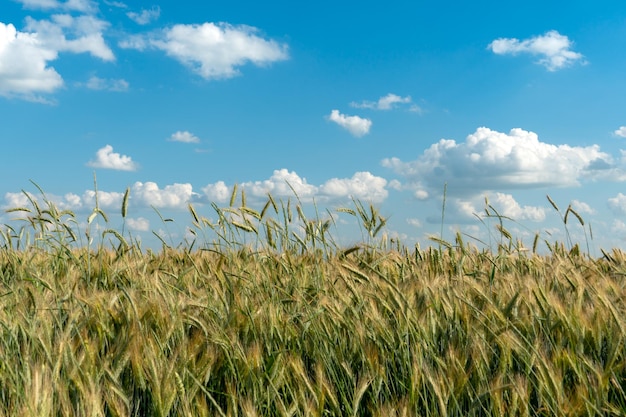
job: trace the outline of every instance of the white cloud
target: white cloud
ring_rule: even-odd
[[[245,189],[246,193],[258,197],[263,197],[269,193],[277,197],[294,197],[294,191],[301,200],[308,201],[317,193],[318,188],[314,185],[308,184],[306,179],[301,177],[295,172],[291,172],[286,169],[274,170],[272,177],[263,181],[245,182],[240,185]]]
[[[140,218],[128,218],[127,217],[126,222],[129,228],[136,231],[148,231],[150,227],[150,221],[142,217],[138,217]]]
[[[62,210],[67,210],[78,211],[86,208],[90,209],[95,207],[94,191],[89,190],[84,193],[82,197],[73,193],[67,193],[62,196],[46,193],[46,199],[54,204],[58,208]],[[2,208],[27,207],[31,207],[30,199],[22,192],[20,193],[5,193],[5,204]],[[123,194],[119,193],[98,192],[99,204],[101,208],[121,207],[121,203]],[[40,206],[45,204],[40,196],[28,193],[31,199],[37,202]]]
[[[67,207],[65,207],[72,210],[76,210],[79,209],[83,206],[81,197],[75,194],[71,193],[66,193],[68,194],[65,194],[64,198],[67,203]]]
[[[129,83],[123,79],[106,79],[100,78],[96,76],[91,76],[85,85],[88,88],[94,90],[103,90],[117,92],[123,92],[128,91]]]
[[[626,240],[626,224],[622,221],[617,219],[612,222],[611,229],[614,233],[618,235],[617,237],[621,240]]]
[[[418,228],[422,227],[422,224],[420,220],[415,218],[407,218],[406,221],[408,224],[414,227]]]
[[[0,23],[0,95],[10,97],[15,96],[29,100],[46,102],[39,94],[51,93],[63,86],[63,78],[49,63],[57,59],[60,52],[87,53],[106,61],[111,61],[115,59],[112,51],[105,43],[102,33],[109,24],[92,16],[85,15],[74,17],[68,14],[51,15],[51,20],[37,20],[27,17],[24,32],[17,31],[14,25]],[[79,10],[88,3],[71,1],[64,3],[39,1],[23,3],[31,7],[64,8],[74,10]]]
[[[617,193],[619,194],[615,197],[608,199],[608,205],[615,215],[626,215],[626,195],[621,193]]]
[[[28,208],[31,204],[28,196],[21,192],[19,193],[7,192],[4,197],[5,201],[4,209],[17,208],[19,207]],[[32,199],[37,200],[35,196],[29,194]]]
[[[464,143],[443,139],[432,145],[415,161],[404,162],[397,158],[387,158],[382,161],[383,165],[406,177],[410,185],[417,190],[440,193],[446,181],[449,189],[458,194],[470,195],[487,190],[500,190],[513,188],[568,187],[580,185],[580,179],[610,178],[617,180],[624,179],[624,173],[614,166],[611,156],[599,150],[599,146],[577,147],[566,145],[555,145],[539,142],[537,134],[519,129],[513,129],[507,134],[483,127],[467,137]]]
[[[389,180],[388,187],[397,191],[401,191],[403,188],[403,186],[401,182],[395,179],[390,181]]]
[[[104,0],[104,4],[109,5],[107,6],[115,7],[123,9],[129,8],[128,7],[125,3],[117,1],[110,1]]]
[[[497,210],[499,214],[509,217],[515,220],[528,220],[538,222],[545,220],[546,215],[544,207],[528,206],[521,206],[511,194],[497,193],[489,200],[491,205]]]
[[[6,25],[0,22],[0,95],[7,96],[17,95],[27,98],[36,99],[36,93],[50,93],[64,85],[61,77],[53,68],[48,66],[48,62],[55,60],[58,56],[57,51],[48,47],[42,43],[37,34],[20,32],[11,24]]]
[[[124,195],[123,193],[117,192],[98,191],[97,195],[98,201],[98,206],[101,208],[117,209],[121,209]],[[93,190],[87,190],[83,193],[82,200],[82,205],[93,208],[95,206],[96,192]]]
[[[133,21],[140,25],[145,25],[150,23],[153,21],[158,19],[160,15],[160,6],[154,6],[150,9],[142,9],[140,13],[132,12],[128,12],[127,15]]]
[[[268,193],[277,198],[288,198],[297,196],[302,202],[311,202],[314,198],[323,201],[337,200],[351,198],[379,203],[387,199],[388,193],[386,188],[387,182],[384,178],[375,176],[368,172],[357,172],[350,178],[333,178],[318,186],[308,183],[306,179],[299,176],[296,172],[281,169],[274,171],[271,177],[267,180],[243,182],[238,186],[245,191],[247,196],[257,198],[265,198]],[[227,185],[222,181],[202,187],[203,194],[208,200],[222,203],[228,201],[232,192],[232,187]]]
[[[580,214],[580,213],[591,214],[595,214],[595,210],[590,206],[586,203],[576,200],[572,200],[571,204],[573,209]]]
[[[332,110],[329,119],[350,132],[353,136],[360,137],[368,133],[372,125],[372,121],[368,119],[357,116],[349,116],[342,114],[337,110]]]
[[[205,79],[212,79],[229,78],[239,74],[238,67],[242,66],[249,62],[260,66],[287,59],[287,46],[272,40],[267,40],[257,35],[258,29],[248,26],[235,26],[225,23],[206,23],[199,25],[191,25],[179,24],[160,32],[145,36],[134,36],[119,44],[122,47],[142,50],[146,48],[155,48],[163,51],[169,56],[189,67]]]
[[[155,182],[136,182],[132,187],[132,195],[136,200],[139,203],[160,208],[177,208],[181,209],[186,207],[187,203],[191,201],[191,199],[194,194],[192,190],[192,185],[188,183],[168,185],[161,190]]]
[[[38,21],[28,17],[26,19],[26,30],[37,33],[37,39],[45,46],[55,51],[61,52],[88,53],[105,61],[114,61],[115,57],[112,51],[106,44],[103,37],[103,32],[110,24],[93,16],[85,15],[74,17],[68,14],[59,14],[51,16],[51,20],[42,20]],[[69,34],[71,38],[66,37]]]
[[[213,202],[224,203],[229,200],[232,193],[232,189],[226,185],[223,181],[219,181],[214,184],[209,184],[201,189],[209,201]]]
[[[584,58],[582,54],[575,52],[571,49],[572,43],[567,36],[561,35],[556,31],[552,30],[543,35],[537,36],[521,41],[515,38],[502,38],[494,40],[488,47],[496,54],[502,55],[507,54],[515,55],[519,53],[527,53],[540,56],[538,63],[544,66],[550,71],[555,71],[573,64],[578,61],[584,62]]]
[[[419,189],[414,192],[414,196],[419,200],[424,200],[428,199],[430,195],[429,194],[426,190],[420,189]]]
[[[626,138],[626,126],[620,126],[619,129],[618,129],[614,131],[614,135],[617,136],[624,138]]]
[[[174,133],[167,139],[170,141],[188,143],[198,143],[201,141],[198,137],[187,131],[178,131]]]
[[[377,102],[368,101],[364,101],[360,103],[352,102],[350,105],[357,108],[364,108],[380,110],[389,110],[394,108],[398,104],[404,104],[411,103],[412,100],[410,96],[403,97],[390,93],[385,96],[380,98]],[[416,109],[412,111],[415,111],[420,108],[415,105]]]
[[[81,12],[86,13],[94,12],[97,8],[97,6],[92,0],[68,0],[64,2],[56,0],[16,0],[28,9],[51,10],[64,10]]]
[[[339,198],[352,197],[358,200],[365,200],[375,203],[379,203],[385,200],[388,196],[388,192],[385,187],[388,183],[384,178],[375,176],[368,172],[357,172],[350,178],[334,178],[327,181],[321,186],[319,190],[321,195],[331,198]]]
[[[113,152],[113,148],[110,144],[98,150],[96,154],[96,159],[87,163],[88,166],[96,168],[112,169],[126,171],[133,171],[137,169],[137,164],[133,162],[131,157]]]
[[[540,222],[545,220],[546,216],[546,211],[545,207],[531,206],[523,206],[519,204],[511,194],[501,193],[487,194],[488,203],[496,212],[489,210],[490,215],[499,215],[517,221],[527,221]],[[446,219],[453,219],[452,222],[471,222],[475,221],[477,216],[481,217],[485,217],[485,196],[477,194],[468,198],[448,196],[448,201],[446,205]],[[440,217],[438,218],[429,218],[429,222],[437,223],[440,222]]]

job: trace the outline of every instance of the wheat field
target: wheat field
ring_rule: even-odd
[[[44,196],[30,198],[31,205],[10,210],[16,219],[3,226],[0,241],[0,416],[619,416],[626,415],[626,256],[616,248],[595,259],[570,242],[545,242],[549,250],[542,254],[517,242],[503,226],[503,218],[495,212],[497,247],[482,250],[464,242],[460,233],[450,242],[434,238],[431,248],[407,247],[382,235],[386,220],[374,207],[357,201],[332,213],[359,221],[364,242],[343,248],[332,237],[334,216],[306,217],[299,200],[268,200],[260,211],[247,206],[244,193],[235,189],[228,207],[211,206],[211,219],[189,205],[191,244],[174,247],[161,237],[161,251],[143,250],[129,231],[110,229],[107,215],[97,205],[82,227],[75,213],[60,210]],[[563,217],[565,225],[573,218],[583,220],[569,208]],[[128,208],[128,189],[120,212],[125,220]]]

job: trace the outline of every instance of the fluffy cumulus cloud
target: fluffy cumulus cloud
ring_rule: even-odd
[[[577,147],[549,144],[540,141],[535,133],[514,128],[507,134],[483,127],[467,137],[464,143],[443,139],[432,145],[415,161],[405,162],[397,158],[389,158],[382,161],[383,166],[390,168],[407,179],[408,184],[423,195],[437,193],[447,182],[448,188],[458,195],[471,195],[487,190],[495,191],[514,188],[559,187],[579,186],[581,179],[608,178],[619,180],[624,178],[624,174],[615,167],[610,155],[600,151],[599,146]]]
[[[86,190],[82,196],[72,193],[67,193],[63,196],[47,193],[46,200],[53,203],[58,209],[78,212],[82,210],[91,210],[95,205],[95,192],[92,190]],[[19,207],[23,207],[27,208],[31,207],[31,199],[37,202],[41,207],[45,207],[46,204],[39,195],[28,193],[28,197],[24,192],[18,193],[12,193],[10,192],[5,194],[4,199],[5,203],[1,206],[5,209]],[[122,193],[98,191],[98,206],[105,209],[116,208],[120,208],[123,197]]]
[[[137,164],[128,156],[113,152],[113,148],[110,144],[98,150],[96,154],[96,158],[93,160],[88,162],[87,165],[91,167],[127,171],[133,171],[137,169]]]
[[[121,209],[124,194],[119,192],[98,191],[97,195],[98,205],[100,208],[115,209]],[[80,201],[75,200],[75,209],[77,210],[83,207],[88,207],[92,208],[96,206],[96,192],[92,190],[88,190],[84,192]]]
[[[337,124],[343,128],[349,131],[353,136],[357,137],[361,137],[369,133],[370,129],[372,125],[372,121],[368,119],[357,116],[349,116],[342,114],[337,110],[332,110],[330,115],[328,116],[329,120]]]
[[[62,78],[53,68],[48,66],[49,62],[55,60],[58,55],[57,51],[45,45],[36,34],[17,31],[13,24],[5,24],[0,22],[0,95],[7,96],[19,95],[28,98],[35,98],[38,93],[50,93],[64,85]]]
[[[4,197],[5,203],[2,207],[5,209],[18,208],[27,208],[31,205],[30,200],[31,199],[37,200],[36,196],[32,195],[27,195],[23,192],[17,193],[11,192],[7,192]]]
[[[411,96],[402,97],[392,93],[390,93],[385,96],[381,97],[377,102],[369,101],[364,101],[359,103],[355,102],[350,103],[351,107],[372,109],[381,110],[389,110],[394,108],[402,104],[408,104],[412,102]]]
[[[572,200],[571,205],[572,207],[577,213],[582,214],[595,214],[596,211],[588,204],[584,202],[582,202],[578,200]]]
[[[545,207],[529,206],[522,206],[516,201],[512,195],[501,193],[494,193],[496,194],[489,199],[490,204],[499,212],[497,213],[516,220],[528,220],[538,222],[545,220],[546,216]]]
[[[134,12],[128,12],[127,15],[133,21],[140,25],[146,25],[158,19],[160,15],[160,6],[154,6],[149,9],[142,9],[140,13]]]
[[[224,181],[219,181],[213,184],[209,184],[201,189],[207,199],[213,202],[224,203],[229,200],[232,192],[232,189],[226,185]]]
[[[496,54],[502,55],[509,54],[514,55],[524,53],[540,56],[537,62],[545,67],[550,71],[555,71],[571,65],[577,62],[584,62],[583,55],[572,50],[572,43],[567,36],[562,35],[553,30],[544,34],[520,41],[519,39],[513,38],[500,38],[495,40],[489,44],[488,48]]]
[[[84,84],[88,89],[100,91],[105,90],[103,91],[123,92],[128,91],[129,83],[123,79],[106,79],[100,78],[96,76],[91,76],[88,81]]]
[[[155,182],[137,182],[131,187],[132,196],[138,204],[142,204],[148,206],[153,206],[157,208],[185,208],[194,195],[192,185],[188,183],[182,184],[177,183],[165,186],[162,190]]]
[[[375,203],[379,203],[385,200],[388,196],[388,192],[386,188],[387,182],[384,178],[378,177],[368,172],[357,172],[350,178],[334,178],[327,181],[320,187],[320,194],[330,198],[345,198],[346,196],[361,200],[369,201]]]
[[[472,223],[476,221],[477,217],[486,217],[486,208],[485,197],[492,209],[488,211],[493,214],[492,208],[500,215],[518,221],[523,221],[541,222],[546,219],[546,207],[537,206],[521,205],[511,194],[503,193],[486,193],[483,195],[476,195],[468,197],[460,197],[448,196],[448,200],[446,204],[446,218],[458,223]],[[438,224],[441,220],[441,216],[427,218],[427,222]]]
[[[626,126],[620,126],[619,129],[618,129],[614,131],[614,135],[619,137],[626,138]]]
[[[139,218],[128,218],[127,217],[126,222],[129,228],[136,231],[149,231],[150,225],[150,221],[142,217],[137,217]]]
[[[623,193],[618,193],[617,197],[608,198],[608,204],[609,208],[613,211],[614,214],[619,215],[626,215],[626,195],[622,194]]]
[[[37,101],[45,101],[39,94],[52,92],[63,86],[63,78],[49,63],[57,59],[60,52],[88,53],[105,61],[113,61],[115,58],[111,50],[104,41],[103,32],[109,24],[90,15],[73,16],[69,14],[55,14],[48,20],[36,20],[27,16],[24,31],[18,31],[13,24],[0,23],[0,96],[14,96]],[[77,10],[88,3],[74,2],[61,3],[40,1],[24,3],[30,7],[51,8],[65,8],[69,10]]]
[[[167,139],[170,141],[188,143],[198,143],[201,141],[198,137],[187,131],[178,131],[174,133]]]
[[[300,198],[304,200],[310,200],[317,192],[317,187],[308,183],[306,178],[302,178],[295,172],[284,169],[274,171],[272,176],[268,180],[241,183],[241,187],[245,189],[248,194],[259,197],[265,196],[269,193],[278,197],[293,197],[295,193]]]
[[[368,172],[357,172],[350,178],[332,178],[320,185],[309,184],[306,178],[301,177],[295,172],[284,169],[274,171],[271,177],[265,180],[245,182],[238,185],[245,190],[247,196],[257,198],[265,198],[268,193],[277,198],[290,198],[296,195],[301,201],[310,202],[314,199],[321,201],[333,201],[351,198],[378,203],[384,201],[388,197],[387,182],[384,178],[375,176]],[[222,181],[202,187],[203,195],[207,200],[223,203],[229,200],[232,192],[232,186],[228,186]]]
[[[202,24],[178,24],[159,32],[144,36],[135,36],[119,44],[122,48],[144,49],[149,48],[162,50],[169,56],[186,65],[205,79],[214,79],[229,78],[239,74],[239,67],[249,63],[261,66],[288,58],[287,46],[276,41],[260,37],[257,29],[249,26],[235,26],[225,23],[213,23],[209,22]]]

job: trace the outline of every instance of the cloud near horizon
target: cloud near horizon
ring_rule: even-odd
[[[339,201],[352,198],[374,203],[382,203],[388,197],[387,181],[368,172],[357,172],[350,178],[332,178],[319,185],[310,184],[295,172],[284,169],[274,171],[271,177],[265,180],[244,182],[237,185],[244,190],[252,203],[262,201],[270,194],[277,199],[298,197],[303,203]],[[190,183],[175,183],[161,187],[155,182],[143,182],[137,181],[130,188],[129,207],[150,207],[185,210],[190,202],[204,204],[212,202],[223,203],[229,201],[234,185],[227,185],[223,180],[201,187],[202,193],[195,193]],[[87,190],[81,195],[67,193],[63,197],[47,193],[46,197],[60,208],[78,211],[87,211],[95,207],[95,191]],[[98,190],[98,205],[103,208],[116,210],[121,207],[124,193]],[[29,206],[29,201],[24,193],[5,193],[3,208],[24,207]],[[30,195],[34,200],[38,200],[37,195]]]
[[[580,180],[601,178],[622,181],[626,178],[624,171],[614,163],[610,155],[601,151],[598,145],[583,147],[564,145],[554,145],[539,141],[537,134],[517,128],[506,134],[482,127],[466,137],[465,142],[459,143],[453,140],[442,139],[425,150],[416,160],[405,162],[396,157],[383,159],[382,165],[405,177],[407,185],[423,196],[440,194],[444,183],[448,183],[448,189],[459,195],[470,195],[479,194],[485,191],[504,191],[512,188],[523,189],[546,187],[572,187],[580,185]]]
[[[555,71],[572,65],[577,62],[585,63],[584,58],[582,54],[573,51],[571,48],[573,44],[567,36],[562,35],[555,30],[551,30],[542,35],[537,36],[521,41],[515,38],[500,38],[495,40],[488,45],[488,49],[499,55],[516,55],[522,53],[541,56],[537,63],[544,66],[550,71]]]
[[[384,178],[375,176],[368,172],[357,172],[350,178],[332,178],[319,185],[309,184],[306,179],[299,176],[296,172],[284,169],[274,171],[271,177],[267,180],[243,182],[238,186],[245,190],[247,195],[256,198],[265,198],[268,193],[277,198],[289,198],[297,196],[301,201],[310,203],[314,200],[321,202],[336,201],[351,198],[377,203],[383,202],[388,197],[387,182]],[[202,188],[205,198],[210,201],[225,202],[230,198],[233,187],[226,185],[222,180]]]

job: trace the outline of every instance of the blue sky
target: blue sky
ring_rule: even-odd
[[[502,214],[518,221],[507,225],[514,235],[529,240],[537,232],[550,241],[565,239],[562,222],[545,197],[548,193],[564,212],[569,204],[593,227],[592,249],[624,247],[626,240],[626,110],[626,4],[618,1],[522,2],[329,2],[149,2],[77,0],[3,0],[0,15],[0,133],[3,154],[0,206],[5,209],[26,204],[22,190],[36,194],[35,180],[59,206],[73,210],[85,222],[93,207],[93,172],[97,175],[100,204],[111,216],[112,227],[121,224],[118,214],[124,190],[131,187],[128,227],[149,246],[163,226],[153,208],[176,220],[172,238],[182,241],[189,221],[188,202],[207,218],[212,215],[211,201],[225,206],[234,183],[245,189],[252,205],[269,192],[277,198],[290,198],[294,188],[305,205],[333,209],[350,204],[350,198],[373,203],[390,219],[386,233],[411,245],[440,233],[443,190],[447,183],[444,237],[452,240],[456,231],[487,241],[489,232],[476,216],[484,212],[486,198]],[[573,239],[584,242],[583,229],[570,222]],[[348,223],[343,240],[350,243],[349,218],[339,217],[336,224]],[[0,223],[12,223],[11,214],[1,213]]]

